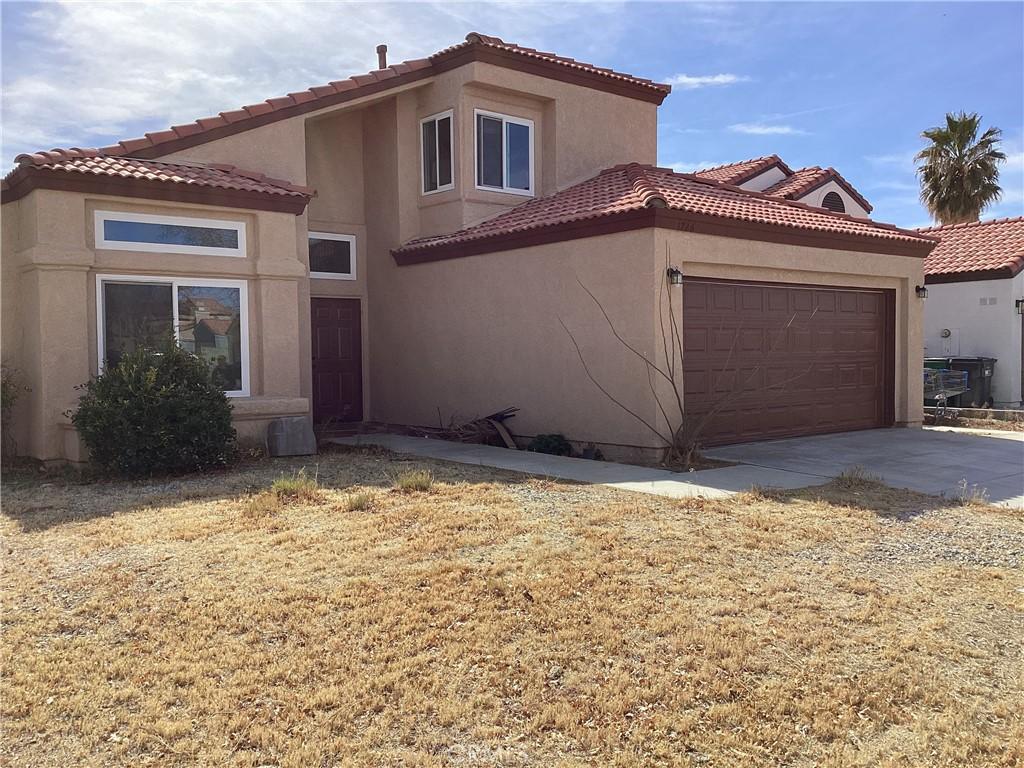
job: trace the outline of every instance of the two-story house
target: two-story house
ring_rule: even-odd
[[[551,431],[620,451],[653,449],[660,443],[649,427],[663,428],[675,418],[664,407],[675,399],[645,361],[678,371],[688,414],[716,413],[706,435],[712,443],[921,422],[921,264],[934,239],[866,219],[867,205],[837,213],[834,192],[860,204],[836,173],[810,191],[806,177],[770,191],[795,174],[778,161],[752,186],[713,173],[683,174],[656,167],[657,108],[670,92],[668,86],[476,34],[428,58],[388,66],[381,56],[380,69],[94,150],[52,150],[21,156],[3,184],[3,355],[32,389],[17,408],[15,428],[20,450],[43,460],[79,459],[81,450],[66,415],[80,384],[154,333],[170,329],[218,365],[242,439],[261,440],[270,418],[306,414],[317,422],[366,420],[426,426],[518,405],[515,429],[522,436]],[[794,200],[792,193],[821,192],[822,200]]]

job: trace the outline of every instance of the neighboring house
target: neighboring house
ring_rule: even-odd
[[[1020,217],[921,229],[922,233],[939,238],[939,243],[925,261],[928,298],[924,304],[926,357],[979,356],[996,358],[992,384],[992,398],[996,407],[1024,407],[1024,252],[1024,217]]]
[[[662,381],[614,337],[584,287],[599,299],[621,338],[657,365],[681,367],[689,414],[720,410],[705,432],[709,441],[724,442],[922,422],[921,302],[914,294],[932,238],[808,204],[869,208],[835,171],[792,172],[777,158],[748,163],[741,179],[656,168],[657,109],[670,87],[475,34],[440,53],[245,107],[96,150],[55,150],[20,156],[3,186],[3,354],[33,388],[16,411],[15,428],[21,449],[41,459],[79,459],[80,445],[66,416],[80,384],[129,347],[172,327],[184,343],[209,344],[223,368],[241,439],[260,440],[272,417],[311,414],[315,422],[360,421],[429,425],[519,406],[514,428],[521,437],[552,431],[620,453],[651,451],[659,442],[637,419],[612,403],[609,394],[656,427],[666,423],[654,391],[671,401]],[[681,328],[684,360],[663,342],[662,329]],[[667,291],[677,315],[668,317]]]

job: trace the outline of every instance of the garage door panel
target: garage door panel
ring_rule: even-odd
[[[884,426],[891,421],[892,375],[892,296],[883,291],[776,284],[736,283],[693,278],[684,283],[683,330],[685,340],[684,371],[685,404],[691,420],[721,405],[704,432],[704,442],[712,444]]]

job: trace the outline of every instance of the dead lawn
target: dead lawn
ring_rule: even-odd
[[[4,545],[0,763],[14,766],[127,765],[332,766],[575,766],[1012,766],[1024,763],[1024,590],[1021,515],[984,507],[949,507],[939,500],[863,482],[783,495],[750,494],[725,502],[679,502],[438,462],[406,461],[381,453],[349,451],[306,462],[278,461],[196,479],[135,484],[24,481],[5,486],[0,524]],[[304,465],[326,490],[273,502],[260,491]],[[432,471],[435,483],[428,491],[393,491],[394,478],[409,467]]]

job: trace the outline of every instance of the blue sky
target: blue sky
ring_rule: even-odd
[[[1023,215],[1024,207],[1024,3],[485,3],[346,4],[336,3],[3,3],[2,7],[3,161],[8,167],[18,152],[56,146],[97,146],[374,68],[376,43],[388,42],[392,61],[423,56],[458,41],[471,29],[676,85],[660,111],[659,163],[685,170],[777,152],[792,167],[833,165],[876,206],[872,217],[906,226],[927,225],[929,216],[919,204],[912,156],[921,145],[920,130],[939,123],[948,110],[975,111],[1003,130],[1008,161],[1003,170],[1004,198],[983,217]]]

